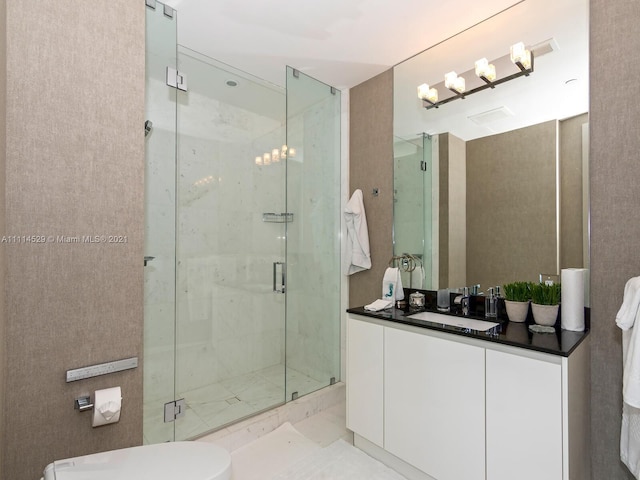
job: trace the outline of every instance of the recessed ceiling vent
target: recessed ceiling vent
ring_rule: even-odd
[[[490,123],[510,117],[514,115],[508,108],[503,106],[498,108],[479,113],[468,117],[468,119],[478,125],[483,126]]]
[[[554,38],[551,38],[531,47],[530,50],[533,54],[535,59],[558,50],[559,46]]]

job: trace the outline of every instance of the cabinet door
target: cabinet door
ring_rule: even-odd
[[[511,354],[489,350],[486,354],[486,364],[487,480],[562,480],[562,408],[561,365]]]
[[[346,371],[347,411],[346,415],[347,427],[354,432],[381,447],[383,446],[383,326],[349,318],[347,322],[347,358]]]
[[[428,474],[439,480],[483,480],[485,476],[485,425],[484,421],[485,401],[485,370],[484,348],[390,328],[385,328],[385,449]]]

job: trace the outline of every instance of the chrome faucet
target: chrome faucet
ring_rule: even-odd
[[[464,316],[468,316],[469,314],[469,305],[470,301],[469,294],[469,287],[463,287],[463,292],[461,300],[462,314]]]

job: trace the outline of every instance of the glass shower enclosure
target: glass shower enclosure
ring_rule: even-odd
[[[291,68],[287,68],[286,88],[276,86],[176,44],[176,11],[170,17],[160,3],[147,8],[146,208],[145,277],[144,433],[146,444],[194,438],[314,391],[340,379],[340,92]]]

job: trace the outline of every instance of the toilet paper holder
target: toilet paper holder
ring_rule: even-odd
[[[83,396],[75,399],[74,404],[74,408],[80,411],[80,412],[85,411],[92,410],[94,406],[91,402],[90,396]]]

